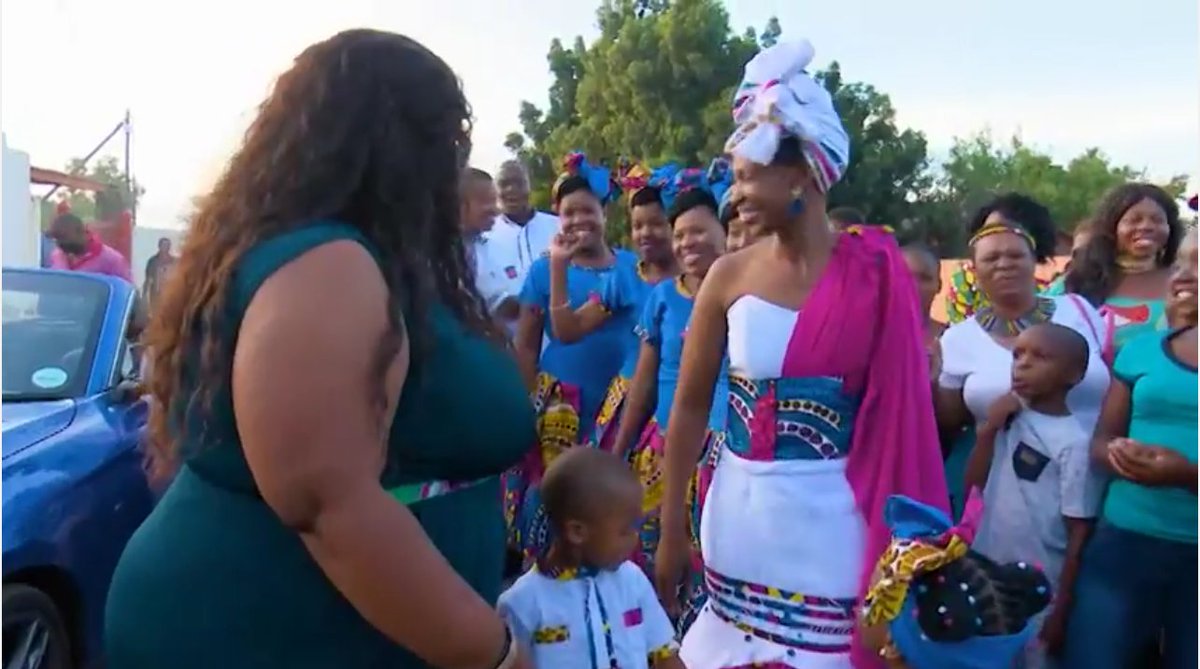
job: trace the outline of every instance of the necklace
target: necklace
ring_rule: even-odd
[[[996,314],[993,305],[988,305],[977,310],[974,317],[979,325],[987,332],[992,335],[1004,337],[1014,337],[1030,327],[1042,323],[1048,322],[1054,313],[1055,303],[1053,299],[1040,296],[1032,309],[1025,314],[1015,319],[1010,319]]]
[[[1117,259],[1116,264],[1124,274],[1139,274],[1151,272],[1158,267],[1158,257],[1140,258],[1122,254]]]

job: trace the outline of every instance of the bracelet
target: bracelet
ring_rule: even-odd
[[[515,666],[518,657],[519,645],[515,643],[511,629],[507,624],[504,625],[505,635],[504,642],[499,661],[494,665],[495,669],[510,669]]]
[[[563,303],[550,306],[551,311],[556,311],[566,309],[570,309],[571,305],[568,301]]]

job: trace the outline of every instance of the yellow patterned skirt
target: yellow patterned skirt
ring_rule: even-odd
[[[509,533],[509,545],[520,551],[528,563],[549,545],[549,526],[540,500],[539,485],[546,468],[565,450],[579,443],[580,409],[580,393],[576,386],[562,382],[545,373],[540,373],[537,378],[536,387],[532,397],[537,417],[537,439],[523,461],[503,475],[504,511]]]

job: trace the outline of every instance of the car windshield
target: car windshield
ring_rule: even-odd
[[[89,277],[37,272],[4,271],[3,278],[2,334],[3,338],[2,357],[3,401],[23,401],[61,399],[82,395],[86,387],[109,293],[108,285]]]

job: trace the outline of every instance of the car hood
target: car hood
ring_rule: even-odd
[[[67,428],[74,418],[76,409],[75,402],[69,399],[59,400],[28,402],[4,402],[2,408],[2,458],[7,459],[12,455],[33,445]]]

